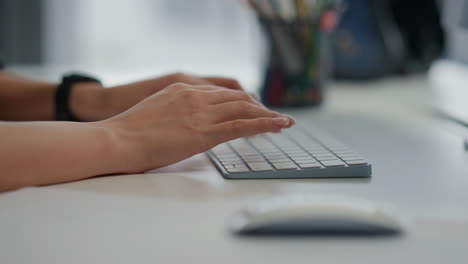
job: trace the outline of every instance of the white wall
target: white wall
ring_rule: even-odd
[[[54,64],[74,64],[98,66],[137,66],[159,64],[175,64],[188,62],[202,64],[257,63],[259,56],[259,32],[253,15],[241,0],[74,0],[46,0],[46,41],[45,45],[46,62]]]

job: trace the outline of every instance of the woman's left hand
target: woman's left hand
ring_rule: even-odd
[[[97,121],[107,119],[123,112],[127,110],[144,99],[160,91],[166,87],[176,83],[182,83],[194,85],[214,85],[236,90],[243,90],[239,83],[234,79],[219,77],[202,77],[181,73],[175,73],[156,78],[108,88],[105,88],[96,83],[80,83],[74,86],[70,98],[70,107],[71,111],[79,120],[86,121]]]

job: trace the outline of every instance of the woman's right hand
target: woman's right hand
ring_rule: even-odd
[[[210,149],[219,144],[234,139],[269,132],[277,132],[294,124],[294,119],[270,110],[256,101],[244,91],[228,89],[222,87],[207,85],[192,85],[181,83],[176,83],[147,98],[128,110],[112,118],[98,122],[111,131],[117,143],[121,159],[124,164],[123,172],[130,173],[144,171],[169,165]]]

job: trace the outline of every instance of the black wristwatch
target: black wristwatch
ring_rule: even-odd
[[[58,121],[81,121],[70,111],[69,104],[69,99],[72,87],[77,83],[88,82],[92,82],[101,83],[99,80],[88,76],[76,74],[72,74],[63,76],[62,81],[57,88],[55,96],[55,119]]]

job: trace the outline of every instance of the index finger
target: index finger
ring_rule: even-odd
[[[204,79],[218,86],[229,88],[234,90],[238,90],[246,92],[247,94],[251,97],[252,101],[259,105],[263,107],[265,107],[255,95],[247,92],[245,90],[240,84],[237,80],[228,78],[220,77],[205,77]]]
[[[240,90],[245,91],[237,80],[231,78],[219,77],[205,77],[202,79],[204,79],[209,82],[218,86],[220,86],[236,90]]]
[[[207,132],[208,140],[213,141],[214,144],[219,144],[231,140],[238,138],[252,136],[258,134],[270,132],[279,132],[281,129],[286,128],[290,125],[290,120],[286,117],[277,117],[271,118],[265,117],[267,118],[245,119],[239,119],[218,124],[215,125],[209,128]]]

